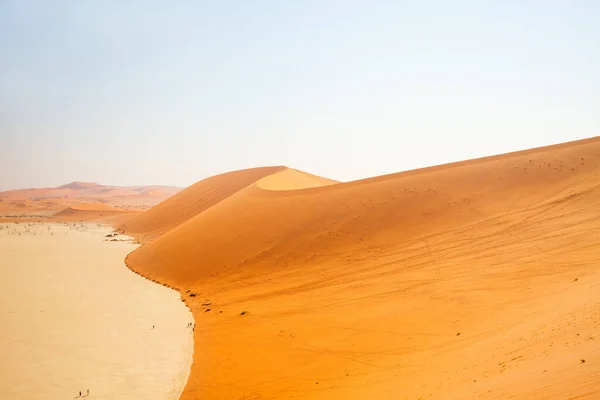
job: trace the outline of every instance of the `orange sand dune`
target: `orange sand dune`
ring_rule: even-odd
[[[167,186],[145,186],[125,187],[100,185],[95,183],[76,182],[53,188],[45,188],[14,190],[0,192],[0,213],[15,212],[23,213],[43,211],[59,211],[70,206],[82,203],[106,203],[111,205],[129,208],[148,208],[167,198],[181,189]]]
[[[167,231],[227,198],[233,194],[253,183],[259,179],[279,171],[285,170],[285,167],[264,167],[226,173],[205,179],[189,187],[143,213],[125,221],[121,228],[132,234],[141,234],[151,236],[156,236]]]
[[[185,214],[180,207],[166,208],[168,201],[138,216],[149,218],[133,232],[166,232],[127,257],[130,268],[180,289],[196,317],[195,361],[182,399],[345,399],[386,398],[410,399],[599,398],[600,348],[595,344],[600,311],[596,296],[600,287],[600,219],[600,138],[593,139],[352,182],[294,190],[289,189],[309,186],[286,182],[307,175],[282,168],[255,175],[224,195],[211,197],[210,205]],[[207,196],[212,186],[203,184],[189,198]],[[228,178],[222,174],[218,187],[227,186]],[[243,170],[230,175],[235,183]]]

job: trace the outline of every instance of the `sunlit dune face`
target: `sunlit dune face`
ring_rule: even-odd
[[[167,201],[160,207],[162,226],[148,223],[149,242],[128,256],[127,265],[144,275],[178,288],[193,311],[199,328],[195,334],[195,361],[183,398],[303,398],[307,399],[422,398],[456,399],[473,398],[567,398],[593,393],[599,368],[586,361],[600,356],[594,344],[595,297],[600,284],[596,263],[599,242],[596,238],[600,171],[600,140],[591,140],[346,183],[337,183],[289,169],[275,170],[247,182],[215,200],[215,188],[227,185],[225,178],[217,185],[198,182],[193,193],[184,191],[175,197],[187,199],[169,210]],[[194,197],[208,205],[184,216],[177,210],[194,203]],[[151,216],[152,209],[137,217]]]

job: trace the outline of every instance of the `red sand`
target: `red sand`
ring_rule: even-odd
[[[156,238],[128,256],[127,265],[144,275],[180,289],[196,317],[195,361],[182,399],[364,399],[368,398],[503,399],[599,398],[600,351],[595,344],[600,309],[596,300],[600,287],[598,222],[600,191],[600,139],[593,139],[340,184],[282,167],[239,171],[203,180],[122,226],[130,232]]]

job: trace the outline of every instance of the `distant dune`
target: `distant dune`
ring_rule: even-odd
[[[73,205],[59,212],[53,214],[52,219],[58,221],[69,221],[73,220],[78,221],[84,221],[92,220],[99,221],[103,219],[109,219],[109,217],[117,217],[137,212],[133,211],[116,208],[110,205],[102,203],[83,203]]]
[[[169,197],[169,194],[161,190],[155,189],[150,189],[139,193],[138,196],[157,197],[161,197],[165,198]]]
[[[282,167],[238,171],[206,179],[125,223],[120,228],[153,239],[127,257],[127,264],[135,271],[180,289],[196,318],[195,361],[183,398],[238,399],[261,398],[327,399],[408,398],[465,399],[535,398],[556,399],[600,396],[596,383],[600,372],[600,352],[593,339],[597,333],[597,294],[600,287],[599,253],[600,173],[600,139],[587,140],[356,181],[343,184]]]
[[[140,209],[148,208],[178,192],[180,188],[165,186],[138,186],[130,187],[106,186],[88,182],[73,182],[54,188],[25,189],[0,192],[0,213],[7,213],[16,212],[24,214],[42,211],[55,212],[82,203],[104,203],[123,208]]]
[[[70,207],[71,210],[78,211],[116,211],[115,207],[102,203],[84,203],[80,204],[77,204]]]
[[[61,189],[80,190],[94,188],[95,188],[101,185],[91,182],[74,182],[67,184],[58,187],[55,189]]]

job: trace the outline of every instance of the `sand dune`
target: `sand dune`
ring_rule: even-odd
[[[162,229],[163,235],[129,255],[126,261],[132,269],[179,288],[187,297],[199,327],[195,334],[195,364],[182,398],[240,399],[263,398],[325,399],[408,398],[464,399],[543,398],[594,398],[600,395],[596,383],[600,375],[600,352],[594,344],[599,310],[594,299],[600,286],[598,220],[600,193],[600,139],[588,140],[340,184],[289,190],[300,187],[286,179],[306,181],[304,173],[282,169],[248,181],[193,214],[176,213],[163,207],[160,224],[141,226],[138,231]],[[200,189],[195,195],[209,196]]]
[[[105,211],[116,211],[115,207],[112,206],[104,203],[80,203],[82,204],[77,204],[70,207],[71,210],[76,211],[96,211],[100,212]]]
[[[150,189],[142,192],[140,192],[138,196],[156,197],[160,197],[165,199],[169,197],[171,195],[170,194],[164,191],[157,189]]]
[[[59,186],[55,189],[68,189],[77,190],[94,188],[100,185],[94,182],[71,182],[71,183]]]
[[[180,188],[165,186],[135,186],[131,187],[107,186],[89,182],[73,182],[54,188],[45,188],[14,190],[0,192],[0,213],[18,212],[22,213],[44,211],[58,211],[82,203],[104,203],[115,206],[134,208],[148,208],[178,192]]]
[[[157,236],[188,220],[251,184],[264,177],[285,169],[285,167],[265,167],[239,171],[235,171],[211,177],[201,181],[189,187],[143,213],[125,221],[120,227],[130,233],[151,237]]]
[[[536,205],[550,204],[594,187],[594,182],[581,177],[595,176],[600,158],[600,146],[594,143],[552,148],[538,153],[512,154],[448,166],[385,176],[354,182],[294,191],[265,190],[260,180],[193,217],[131,256],[142,257],[145,252],[153,254],[153,261],[145,260],[146,269],[160,271],[164,264],[163,255],[176,262],[179,269],[168,274],[171,281],[181,272],[182,284],[189,279],[205,278],[213,272],[223,272],[224,268],[239,271],[238,266],[256,263],[258,268],[265,267],[265,261],[281,263],[316,262],[330,258],[339,259],[338,249],[362,254],[371,248],[395,246],[399,239],[405,240],[438,233],[495,217],[510,215]],[[196,265],[196,259],[204,259],[202,269]],[[144,217],[152,214],[152,209],[139,216]]]

